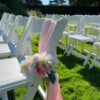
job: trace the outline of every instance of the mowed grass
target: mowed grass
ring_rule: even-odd
[[[64,51],[60,48],[58,46],[57,50],[57,54],[58,60],[56,70],[58,72],[59,76],[59,80],[60,84],[61,92],[63,99],[64,100],[100,100],[100,69],[95,67],[94,68],[90,70],[88,68],[88,64],[86,67],[82,67],[84,66],[82,65],[84,61],[83,59],[73,55],[67,56],[68,55],[64,55]],[[22,88],[18,88],[13,91],[14,93],[10,95],[11,98],[13,94],[15,98],[15,99],[16,100],[22,100],[22,96],[25,92],[25,88],[24,87]],[[34,34],[31,39],[33,53],[39,52],[38,51],[38,44],[39,36],[35,34]],[[35,98],[33,99],[36,100],[41,100],[41,99],[38,94],[37,94]],[[85,48],[88,49],[90,49],[91,44],[86,44]],[[62,39],[64,44],[65,44],[65,38]],[[14,100],[14,98],[12,99],[9,100]]]

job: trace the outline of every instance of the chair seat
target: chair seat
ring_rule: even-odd
[[[95,42],[95,45],[99,47],[100,47],[100,42]]]
[[[94,27],[93,30],[98,30],[99,32],[100,28],[98,27]]]
[[[0,36],[0,43],[4,43],[4,41],[3,36]]]
[[[94,27],[90,26],[85,26],[85,29],[92,29]]]
[[[76,24],[68,24],[68,26],[72,27],[76,27],[78,25]]]
[[[92,37],[80,35],[69,35],[69,37],[74,39],[79,40],[85,42],[94,42],[94,39]]]
[[[13,84],[15,85],[22,82],[26,80],[26,77],[24,76],[23,75],[20,71],[20,66],[18,61],[17,58],[13,57],[15,58],[5,59],[0,60],[0,72],[1,70],[0,75],[0,92],[2,90],[10,87],[14,85]]]
[[[63,35],[65,35],[65,36],[74,34],[74,31],[65,31],[64,30]]]
[[[4,57],[11,56],[11,51],[8,45],[9,44],[4,43],[6,44],[0,44],[0,58]]]

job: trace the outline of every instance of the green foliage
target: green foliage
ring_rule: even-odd
[[[8,8],[5,4],[1,3],[0,4],[0,12],[8,11]]]
[[[20,15],[21,14],[22,15],[26,15],[31,16],[29,15],[36,16],[42,17],[43,16],[39,10],[36,10],[28,9],[28,7],[23,4],[21,0],[6,0],[8,1],[4,0],[0,0],[0,14],[1,16],[3,12],[7,12]],[[31,0],[32,2],[37,4],[41,4],[43,3],[39,0]]]
[[[32,3],[36,5],[42,5],[42,1],[40,0],[31,0]]]
[[[5,4],[1,3],[0,4],[0,17],[1,17],[3,12],[8,12],[9,10],[9,9]]]
[[[69,0],[69,4],[72,6],[98,6],[99,8],[100,4],[100,0]]]
[[[18,37],[20,38],[24,30],[24,27],[20,26],[19,26],[17,34]]]
[[[20,14],[24,13],[24,9],[25,10],[23,5],[21,1],[22,0],[6,0],[8,1],[4,0],[0,0],[0,3],[4,4],[9,10],[10,13]],[[2,7],[1,4],[0,6]]]
[[[30,16],[34,16],[43,17],[42,13],[38,10],[34,10],[30,9],[29,11],[29,8],[26,12],[27,15]]]

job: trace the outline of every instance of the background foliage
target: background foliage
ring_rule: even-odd
[[[74,6],[98,6],[99,8],[100,4],[100,0],[69,0],[69,5]]]

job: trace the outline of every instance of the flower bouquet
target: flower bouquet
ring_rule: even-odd
[[[49,81],[53,84],[55,83],[56,79],[54,68],[55,65],[54,58],[52,55],[45,52],[43,53],[37,53],[32,56],[27,58],[23,61],[22,61],[20,65],[21,65],[21,72],[25,74],[27,74],[27,73],[31,68],[31,73],[33,69],[34,71],[35,69],[35,73],[39,76],[43,78],[43,77],[47,77]]]

